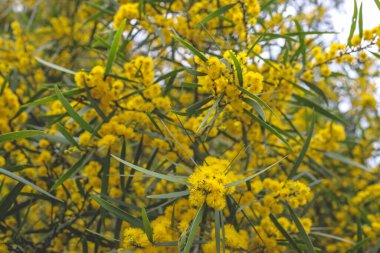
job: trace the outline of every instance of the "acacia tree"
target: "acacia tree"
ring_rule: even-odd
[[[346,43],[338,43],[330,11],[340,7],[340,1],[242,0],[237,1],[217,0],[206,1],[106,0],[87,1],[77,0],[8,0],[0,14],[0,239],[0,252],[304,252],[377,252],[380,248],[379,179],[379,121],[377,92],[380,26],[364,31],[365,13],[355,0],[352,20],[346,20],[350,33]],[[380,1],[373,0],[380,9]]]

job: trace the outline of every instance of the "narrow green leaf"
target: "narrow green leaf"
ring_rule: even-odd
[[[21,108],[27,108],[31,106],[34,106],[47,103],[53,101],[57,99],[57,95],[53,95],[49,96],[39,99],[29,102],[28,103],[21,106]],[[86,90],[85,89],[81,89],[77,88],[79,89],[74,89],[69,91],[63,92],[61,93],[66,97],[71,97],[82,93]]]
[[[229,51],[229,54],[234,63],[236,72],[237,72],[238,82],[240,87],[244,86],[243,85],[243,79],[242,70],[239,62],[235,55],[232,51]]]
[[[373,52],[370,51],[370,53],[374,55],[376,58],[380,59],[380,54]]]
[[[326,105],[328,104],[328,100],[323,90],[313,83],[307,81],[303,79],[300,80],[304,83],[312,90],[322,98],[326,104]]]
[[[35,57],[36,60],[42,64],[48,66],[50,68],[63,72],[69,74],[74,75],[77,73],[73,71],[57,65],[46,61],[38,57]]]
[[[350,244],[355,244],[354,242],[348,239],[337,236],[336,235],[328,234],[321,232],[311,232],[309,233],[317,236],[319,236],[324,237],[335,240],[343,242]]]
[[[24,184],[20,182],[1,200],[0,205],[0,221],[2,221],[4,219],[7,212],[11,207],[14,202],[15,202],[18,195],[21,191],[24,186]]]
[[[142,220],[143,224],[144,230],[149,240],[149,241],[153,243],[153,234],[151,225],[148,217],[145,208],[142,208],[141,211]]]
[[[303,105],[313,109],[317,112],[333,120],[346,124],[346,122],[342,119],[329,111],[325,109],[316,103],[304,97],[302,97],[296,94],[293,94],[293,96],[297,101],[300,105]]]
[[[75,121],[79,124],[81,128],[90,132],[93,133],[93,130],[91,126],[76,112],[67,100],[59,89],[58,86],[55,86],[55,91],[58,98],[63,106],[66,110],[67,112],[73,119]]]
[[[200,207],[193,221],[192,222],[190,230],[183,253],[190,253],[191,248],[193,244],[195,237],[196,231],[200,224],[202,220],[204,211],[205,209],[205,205],[201,206],[203,207]]]
[[[222,99],[224,95],[225,94],[221,94],[216,100],[207,113],[197,129],[196,132],[197,133],[202,129],[203,131],[203,125],[205,129],[206,128],[208,124],[206,124],[207,121],[211,115],[213,111],[217,109],[217,107]]]
[[[221,7],[208,15],[194,27],[198,28],[204,25],[210,21],[211,20],[219,16],[220,16],[236,5],[236,3],[232,3],[234,4],[231,4]]]
[[[377,6],[380,11],[380,0],[374,0],[376,5],[377,5]]]
[[[368,253],[378,253],[380,249],[380,237],[378,240],[377,238],[377,242],[376,245],[375,245],[368,250]],[[380,1],[379,3],[379,10],[380,8]]]
[[[183,87],[190,88],[196,88],[201,87],[203,86],[197,83],[194,83],[184,82],[180,85]]]
[[[219,210],[215,210],[215,215],[214,219],[215,227],[215,233],[216,251],[218,253],[220,253],[220,245],[221,239],[220,235],[221,223],[220,219],[221,219],[220,215],[220,211]]]
[[[349,35],[348,40],[348,45],[351,45],[351,40],[354,34],[356,26],[358,13],[357,2],[356,0],[354,2],[354,11],[353,13],[351,26]]]
[[[300,42],[299,50],[302,54],[302,60],[303,66],[306,66],[306,53],[305,38],[301,24],[299,23],[297,19],[294,19],[294,21],[296,25],[297,29],[299,33],[299,44]]]
[[[13,73],[13,70],[10,70],[6,77],[5,77],[1,86],[0,92],[0,96],[4,94],[3,93],[7,85],[7,82],[8,84],[10,80]]]
[[[171,76],[165,84],[165,86],[163,94],[165,97],[168,94],[171,89],[176,78],[176,75],[178,74],[175,74]]]
[[[272,108],[267,105],[261,98],[254,94],[253,94],[247,90],[242,87],[238,87],[243,93],[249,96],[249,97],[253,99],[257,102],[262,106],[269,110],[273,116],[274,115],[277,119],[280,119],[277,115],[272,109]]]
[[[112,66],[114,61],[115,61],[117,54],[120,40],[126,24],[126,19],[124,19],[118,28],[114,37],[110,48],[108,57],[105,70],[105,76],[106,76],[111,73]]]
[[[344,163],[352,166],[358,168],[360,168],[366,171],[369,171],[369,169],[365,166],[364,165],[352,160],[351,159],[339,154],[331,152],[324,152],[325,155],[330,158],[333,159],[340,161]]]
[[[114,12],[98,4],[88,1],[89,2],[83,2],[86,4],[96,9],[100,10],[100,11],[112,16],[116,15],[115,14]]]
[[[363,253],[362,249],[363,249],[366,243],[368,243],[369,238],[365,238],[365,239],[358,241],[354,246],[349,249],[347,249],[346,253]],[[369,253],[372,251],[365,251]],[[378,251],[374,252],[377,253],[378,253]]]
[[[243,97],[242,100],[243,101],[247,104],[251,106],[257,113],[258,111],[258,113],[263,120],[266,121],[266,116],[264,111],[263,110],[263,109],[256,101]]]
[[[245,108],[244,110],[251,118],[259,123],[259,124],[270,132],[275,135],[285,144],[291,149],[293,149],[292,148],[286,140],[275,128],[258,117],[257,117],[247,110]]]
[[[362,1],[360,5],[359,16],[359,35],[361,39],[363,36],[363,16],[362,9],[363,5]]]
[[[35,137],[36,136],[44,135],[45,134],[43,131],[37,130],[21,130],[23,131],[19,131],[11,132],[0,135],[0,142],[11,141],[19,139]]]
[[[363,247],[365,245],[361,244],[360,244],[363,240],[363,230],[362,225],[360,219],[361,218],[358,218],[357,223],[357,244],[356,244],[357,246],[359,242],[359,245],[357,249],[357,253],[362,253],[364,252]]]
[[[226,189],[227,188],[240,185],[241,184],[249,181],[265,172],[271,168],[278,164],[284,159],[288,156],[285,156],[278,161],[262,170],[252,175],[247,177],[230,183],[225,185]]]
[[[312,243],[310,239],[302,225],[302,224],[293,210],[290,206],[290,205],[286,203],[287,208],[289,211],[290,215],[296,226],[298,230],[298,233],[300,237],[303,241],[305,243],[306,247],[308,253],[314,253],[316,252]]]
[[[170,193],[154,195],[148,195],[147,198],[158,199],[162,199],[177,198],[189,195],[191,193],[187,190],[183,191],[175,192]]]
[[[139,19],[141,19],[142,15],[145,15],[145,0],[139,0],[138,3],[139,1],[138,7],[139,15]]]
[[[98,196],[94,194],[90,197],[94,200],[104,209],[118,218],[122,220],[126,221],[132,225],[133,226],[142,228],[143,226],[142,222],[138,219],[120,209],[109,202]]]
[[[315,116],[313,111],[311,123],[307,134],[307,138],[302,149],[293,166],[289,175],[289,178],[291,178],[296,174],[297,170],[301,164],[306,154],[310,144],[314,130],[315,120]]]
[[[120,162],[132,168],[145,174],[149,175],[153,177],[158,178],[172,182],[181,184],[185,185],[189,185],[189,183],[182,180],[179,177],[168,175],[163,174],[148,170],[145,169],[141,167],[135,165],[126,161],[122,160],[116,156],[112,154],[111,155],[111,156]]]
[[[97,113],[102,119],[104,121],[106,121],[107,118],[103,111],[100,109],[98,105],[100,103],[95,99],[93,98],[91,94],[90,89],[87,85],[85,78],[83,78],[83,82],[85,86],[86,94],[87,98],[90,102],[90,105]]]
[[[185,71],[192,75],[197,76],[205,76],[208,74],[206,73],[200,72],[196,70],[190,68],[186,68]]]
[[[52,191],[54,190],[61,185],[68,179],[72,177],[74,175],[91,159],[93,155],[93,153],[89,153],[85,158],[80,158],[72,167],[59,177],[52,187],[51,187],[50,191]]]
[[[180,43],[191,51],[202,60],[202,61],[207,62],[207,57],[201,52],[197,49],[191,44],[185,40],[174,34],[172,34],[172,36],[176,41],[180,42]]]
[[[199,109],[204,105],[213,100],[213,96],[211,96],[203,100],[201,100],[193,104],[187,108],[186,107],[186,112],[191,113],[193,113]]]
[[[63,202],[62,200],[57,198],[44,190],[38,186],[27,180],[11,172],[4,169],[0,168],[0,174],[3,174],[9,177],[26,185],[31,187],[35,190],[44,195],[56,201]]]
[[[78,144],[71,134],[70,134],[60,122],[59,121],[56,125],[59,131],[72,145],[77,146],[78,146]]]
[[[179,68],[181,69],[177,69],[169,72],[157,78],[154,82],[155,83],[157,83],[168,78],[169,78],[174,75],[178,75],[176,74],[185,70],[184,68]]]
[[[294,240],[288,233],[285,228],[284,228],[273,214],[268,215],[273,223],[281,233],[287,240],[292,248],[298,252],[298,253],[302,253],[302,251],[298,248],[297,244]]]

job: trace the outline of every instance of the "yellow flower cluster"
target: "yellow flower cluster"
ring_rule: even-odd
[[[226,206],[226,197],[234,193],[235,191],[235,187],[226,187],[227,184],[236,181],[237,177],[233,172],[229,171],[229,162],[226,160],[221,160],[217,158],[213,157],[207,157],[203,165],[196,169],[194,173],[189,177],[188,181],[191,185],[189,186],[190,196],[189,198],[190,204],[196,207],[201,207],[205,202],[209,206],[217,210],[223,210]]]
[[[217,252],[218,245],[228,252],[288,252],[309,250],[310,243],[322,252],[336,253],[356,251],[375,252],[380,232],[378,165],[380,125],[378,111],[378,93],[380,26],[365,30],[360,27],[347,44],[328,41],[319,31],[331,26],[327,17],[335,7],[330,1],[309,2],[307,6],[289,0],[271,1],[245,0],[234,2],[226,0],[174,1],[142,1],[128,0],[91,2],[66,0],[37,1],[10,0],[2,15],[0,34],[0,252],[141,252],[162,253],[183,251],[185,246],[191,252]],[[125,31],[118,30],[125,19]]]

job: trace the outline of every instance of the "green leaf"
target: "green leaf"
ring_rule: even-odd
[[[375,245],[368,250],[368,253],[378,253],[380,249],[380,237],[378,240],[377,238],[377,242],[376,245]],[[379,3],[379,10],[380,8],[380,1]]]
[[[108,57],[105,70],[105,76],[106,76],[111,73],[112,66],[114,61],[115,61],[117,54],[120,40],[126,24],[126,19],[124,19],[118,28],[114,37],[110,48]]]
[[[292,178],[296,173],[298,168],[301,164],[306,154],[310,144],[314,130],[315,120],[315,116],[313,111],[312,118],[309,130],[307,134],[307,138],[302,149],[293,166],[289,175],[289,178]]]
[[[24,186],[24,184],[20,182],[4,197],[0,203],[0,221],[2,221],[4,219],[7,212],[15,201],[18,195],[21,191]]]
[[[83,2],[86,4],[107,14],[113,16],[116,14],[110,10],[105,8],[102,6],[92,2],[88,1],[89,2]]]
[[[358,218],[357,225],[357,243],[361,243],[363,240],[363,232],[362,225],[360,219],[361,218]],[[364,252],[363,250],[363,246],[365,245],[361,244],[362,245],[358,244],[360,245],[357,249],[357,253],[362,253]]]
[[[56,125],[59,131],[71,144],[75,146],[79,146],[75,139],[73,137],[65,128],[59,121]]]
[[[151,176],[155,178],[158,178],[172,182],[181,184],[185,185],[189,185],[189,183],[182,180],[179,177],[168,175],[163,174],[148,170],[145,169],[141,167],[135,165],[126,161],[122,160],[116,156],[112,154],[111,155],[111,156],[120,162],[134,169],[143,173]]]
[[[333,159],[340,161],[346,164],[350,165],[354,167],[360,168],[366,171],[369,171],[367,167],[362,164],[359,163],[339,154],[331,152],[324,152],[325,155],[330,158]]]
[[[366,238],[362,240],[357,242],[354,246],[349,249],[347,249],[346,253],[363,253],[362,249],[363,249],[366,243],[368,243],[369,238]],[[372,251],[365,251],[369,253]],[[377,253],[378,253],[378,251],[374,252]]]
[[[370,53],[374,55],[376,58],[380,59],[380,54],[373,52],[370,51]]]
[[[197,49],[191,44],[185,40],[174,34],[172,34],[172,36],[176,41],[180,42],[180,43],[191,51],[202,60],[202,61],[207,62],[207,57],[201,52]]]
[[[204,25],[210,21],[211,20],[219,16],[220,16],[236,5],[236,3],[232,3],[234,4],[231,4],[221,7],[218,9],[211,13],[207,16],[194,27],[198,28]]]
[[[192,222],[190,230],[183,253],[190,253],[191,248],[193,244],[195,237],[196,231],[200,224],[202,220],[204,211],[205,209],[205,205],[203,205],[197,212],[195,217],[193,221]]]
[[[303,241],[305,243],[306,247],[308,253],[314,253],[316,252],[312,243],[306,232],[297,216],[294,212],[290,205],[286,203],[286,205],[289,211],[290,215],[296,226],[298,230],[298,233],[300,237]]]
[[[284,228],[273,214],[268,215],[273,223],[281,233],[287,240],[292,248],[298,252],[298,253],[302,253],[302,251],[298,248],[297,244],[294,240],[288,233],[285,228]]]
[[[0,142],[11,141],[19,139],[35,137],[36,136],[44,135],[45,134],[43,131],[37,130],[21,130],[23,131],[19,131],[11,132],[0,135]]]
[[[299,44],[300,42],[299,50],[302,54],[302,60],[303,66],[306,66],[306,52],[305,39],[305,35],[303,34],[303,30],[301,24],[296,20],[298,19],[294,19],[294,21],[296,25],[297,29],[299,33]]]
[[[217,253],[220,253],[220,246],[221,238],[220,234],[221,226],[221,211],[217,210],[215,210],[215,215],[214,219],[215,225],[215,235],[216,249]]]
[[[36,60],[42,64],[48,66],[50,68],[63,72],[69,74],[74,75],[77,73],[73,71],[57,65],[46,61],[38,57],[35,57]]]
[[[161,81],[171,77],[175,75],[178,75],[176,74],[185,70],[184,68],[179,68],[181,69],[177,69],[169,72],[157,78],[154,82],[155,83],[157,83]]]
[[[138,219],[120,209],[109,202],[98,196],[94,194],[90,197],[94,200],[104,209],[118,218],[122,220],[126,221],[132,225],[133,226],[142,228],[143,226],[142,222]]]
[[[310,234],[318,236],[324,237],[335,240],[351,244],[354,244],[354,242],[348,239],[343,238],[335,235],[323,233],[324,232],[310,232]]]
[[[62,200],[57,198],[44,190],[38,186],[27,180],[11,172],[4,169],[0,168],[0,174],[3,174],[9,177],[26,185],[31,187],[35,190],[44,195],[56,201],[63,202]]]
[[[183,191],[175,192],[170,193],[154,195],[148,195],[147,198],[160,199],[162,199],[177,198],[189,195],[191,193],[187,190]]]
[[[61,103],[66,110],[69,115],[73,118],[73,120],[77,122],[81,128],[90,132],[93,133],[93,130],[91,126],[77,113],[66,99],[62,93],[59,89],[57,85],[55,87],[55,91],[58,98],[61,102]]]
[[[196,70],[190,68],[186,68],[185,71],[192,75],[197,76],[205,76],[208,74],[201,72],[200,72]]]
[[[195,83],[183,82],[181,85],[181,87],[190,88],[196,88],[201,87],[203,86],[197,83]]]
[[[178,74],[175,74],[171,76],[165,84],[165,86],[163,94],[165,96],[167,95],[172,87],[174,82],[176,78],[176,75]]]
[[[292,148],[286,140],[275,128],[258,117],[257,117],[247,110],[245,108],[244,110],[251,118],[259,123],[259,124],[270,132],[275,135],[285,144],[291,149],[293,149]]]
[[[52,187],[51,187],[50,191],[52,191],[54,190],[61,185],[68,179],[70,178],[78,172],[92,157],[93,153],[89,153],[86,158],[80,158],[72,167],[59,177]]]
[[[242,70],[239,62],[235,55],[232,51],[228,51],[230,56],[234,63],[236,72],[237,72],[238,82],[240,87],[244,86],[243,85],[243,79]]]
[[[256,173],[247,177],[230,183],[225,185],[226,189],[227,188],[240,185],[241,184],[249,181],[256,177],[265,172],[271,168],[278,164],[284,159],[288,156],[286,156],[284,157],[275,163]]]
[[[85,86],[86,94],[87,98],[90,102],[90,105],[97,113],[102,119],[104,121],[108,120],[107,119],[107,118],[103,111],[99,108],[98,104],[99,102],[93,98],[91,94],[90,89],[87,85],[85,78],[83,78],[83,82]]]
[[[149,241],[153,243],[153,234],[151,225],[148,217],[145,208],[142,208],[141,211],[142,220],[143,224],[144,230],[149,240]]]
[[[257,102],[262,106],[269,110],[273,116],[274,115],[277,119],[280,119],[277,115],[272,109],[272,108],[267,105],[261,98],[254,94],[253,94],[247,90],[242,87],[238,87],[243,93],[247,95],[251,98]]]
[[[6,77],[5,77],[1,86],[0,92],[0,96],[4,94],[3,93],[7,85],[7,82],[8,84],[13,73],[13,70],[10,70]]]
[[[362,9],[363,5],[362,1],[360,5],[359,16],[359,35],[361,39],[363,36],[363,16]]]
[[[145,5],[145,0],[139,0],[138,9],[139,14],[139,18],[140,20],[143,14],[145,15],[145,8],[146,10]]]
[[[53,95],[49,96],[39,99],[29,102],[28,103],[21,106],[21,108],[27,108],[31,106],[34,106],[42,104],[53,101],[57,99],[57,95]],[[71,97],[82,93],[86,90],[85,89],[81,89],[77,88],[79,89],[74,89],[69,91],[63,92],[61,93],[66,97]]]
[[[199,109],[204,105],[213,100],[213,96],[211,96],[203,100],[201,100],[193,104],[187,108],[186,107],[186,112],[191,113],[191,114],[195,112]]]
[[[265,113],[263,109],[260,105],[261,104],[259,104],[253,100],[243,97],[242,100],[243,101],[249,105],[256,111],[257,111],[261,118],[265,121],[266,121],[266,117]]]
[[[217,109],[217,107],[222,99],[224,95],[225,94],[221,94],[216,100],[207,113],[197,129],[196,132],[197,133],[202,129],[203,132],[203,125],[205,129],[206,128],[208,124],[205,125],[205,124],[211,115],[213,111]]]
[[[354,3],[354,11],[353,13],[351,26],[349,35],[348,40],[348,45],[351,45],[351,40],[354,34],[356,26],[357,18],[358,14],[357,1],[355,0]]]
[[[346,122],[342,119],[329,111],[325,109],[316,103],[306,98],[300,96],[296,94],[293,94],[293,96],[297,101],[300,105],[303,105],[313,109],[317,112],[333,120],[346,124]]]
[[[380,0],[374,0],[379,10],[380,10]]]
[[[326,104],[326,105],[328,104],[328,100],[325,94],[324,95],[324,91],[318,87],[318,86],[313,83],[307,81],[303,79],[300,80],[304,83],[312,90],[322,98]]]

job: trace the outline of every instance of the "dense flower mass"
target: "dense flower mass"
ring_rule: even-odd
[[[0,14],[0,253],[145,252],[151,253],[238,252],[277,253],[284,252],[373,253],[379,250],[380,226],[379,137],[380,133],[379,92],[380,25],[364,30],[367,18],[359,1],[354,1],[352,25],[347,22],[350,37],[342,41],[333,31],[332,10],[339,8],[342,1],[242,0],[161,1],[129,0],[50,0],[6,0]]]
[[[223,210],[226,206],[226,196],[235,193],[235,187],[226,187],[227,184],[232,182],[237,178],[234,174],[228,171],[229,162],[226,160],[220,160],[216,158],[212,157],[206,157],[204,165],[196,169],[194,173],[189,177],[190,189],[190,193],[189,200],[190,204],[196,207],[200,207],[206,202],[208,206],[213,208],[217,210]]]

